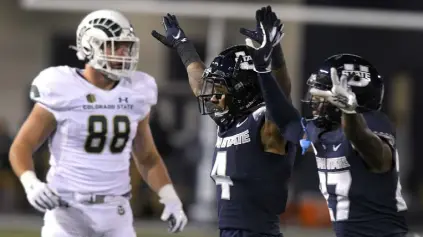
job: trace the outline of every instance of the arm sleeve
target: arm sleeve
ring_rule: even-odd
[[[300,120],[300,116],[298,112],[293,106],[281,89],[275,79],[271,73],[259,73],[259,82],[263,95],[266,105],[267,111],[266,115],[268,119],[276,124],[285,139],[289,141],[294,143],[298,143],[301,138],[302,134],[302,129]]]

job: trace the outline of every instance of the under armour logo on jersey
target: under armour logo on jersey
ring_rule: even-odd
[[[119,98],[119,103],[124,103],[122,102],[130,103],[128,101],[128,97],[119,97],[118,100]]]

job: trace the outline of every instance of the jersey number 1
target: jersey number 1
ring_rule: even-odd
[[[331,221],[338,221],[347,220],[349,216],[350,201],[348,197],[351,185],[351,180],[352,182],[350,171],[346,170],[347,171],[331,172],[323,172],[319,171],[318,173],[320,182],[320,189],[323,195],[328,203],[329,212]],[[329,196],[327,188],[329,186],[335,186],[335,194],[337,195],[336,208],[336,212],[334,213],[332,208],[329,205]]]
[[[85,146],[85,151],[89,153],[101,153],[105,147],[108,129],[107,118],[102,115],[93,115],[88,118],[88,135],[86,139]],[[122,116],[118,115],[113,118],[113,129],[114,135],[110,144],[109,147],[111,153],[118,153],[122,152],[126,144],[129,139],[130,129],[130,122],[128,116]]]
[[[230,200],[230,186],[233,186],[233,182],[230,177],[226,175],[227,161],[227,155],[226,151],[221,151],[216,154],[215,162],[212,169],[211,176],[215,182],[216,185],[220,185],[221,187],[221,199],[228,200]]]

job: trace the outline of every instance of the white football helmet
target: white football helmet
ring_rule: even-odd
[[[116,11],[110,10],[98,10],[87,15],[81,22],[78,27],[76,34],[76,46],[77,56],[79,60],[87,61],[89,65],[105,74],[110,80],[119,80],[123,77],[129,77],[134,70],[135,72],[139,58],[139,38],[135,36],[132,26],[127,18],[122,14]],[[129,43],[128,49],[122,53],[117,53],[116,49],[119,47],[119,42],[124,42]]]

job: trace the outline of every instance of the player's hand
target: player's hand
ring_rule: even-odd
[[[283,27],[284,26],[273,11],[272,12],[271,6],[267,6],[260,9],[256,11],[256,30],[251,30],[244,28],[240,28],[240,33],[249,38],[260,44],[263,42],[264,35],[260,27],[260,23],[261,21],[264,27],[270,33],[269,37],[271,42],[276,36],[281,38],[284,36]],[[274,46],[275,46],[280,42],[275,42]]]
[[[169,225],[168,231],[172,233],[182,232],[184,228],[188,222],[187,216],[183,210],[181,201],[178,199],[161,199],[160,202],[161,203],[165,205],[163,212],[161,216],[161,221],[166,221],[170,224]]]
[[[331,78],[333,86],[331,90],[321,90],[314,88],[310,89],[310,94],[314,96],[321,97],[325,99],[333,105],[337,107],[345,113],[350,114],[356,114],[356,107],[358,106],[356,96],[355,94],[348,85],[348,76],[342,75],[340,79],[339,78],[336,68],[331,68]],[[356,74],[351,76],[357,76]]]
[[[281,40],[283,35],[276,32],[281,30],[281,27],[273,28],[270,30],[265,28],[263,22],[259,22],[260,27],[263,37],[263,41],[259,47],[255,47],[251,39],[249,38],[246,39],[246,43],[249,47],[250,54],[254,63],[254,71],[261,73],[267,73],[271,72],[271,63],[273,47],[278,44]],[[275,37],[270,37],[272,33]],[[268,18],[264,20],[269,20]]]
[[[172,48],[176,48],[179,44],[187,41],[187,39],[184,32],[179,25],[175,15],[172,15],[168,13],[167,15],[163,17],[163,21],[162,22],[165,32],[165,34],[163,35],[154,30],[151,32],[152,36],[162,43],[168,47]]]
[[[61,202],[58,194],[45,183],[38,180],[36,181],[24,188],[29,202],[34,208],[41,212],[45,212],[47,210],[51,210],[59,206]]]

